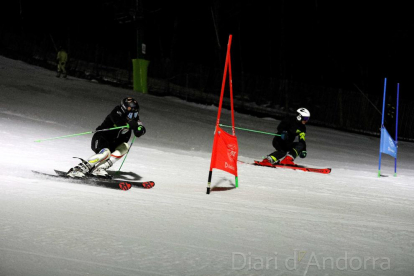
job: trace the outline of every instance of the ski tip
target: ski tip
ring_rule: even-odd
[[[119,182],[119,187],[120,189],[125,191],[131,189],[132,185],[130,183],[126,182],[121,182],[120,184]]]
[[[142,185],[143,188],[148,189],[153,188],[155,186],[155,182],[151,181],[146,181],[148,182],[143,182]]]

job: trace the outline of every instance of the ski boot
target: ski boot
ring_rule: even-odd
[[[271,155],[268,155],[265,160],[266,160],[272,165],[274,165],[278,163],[279,161],[278,159]]]
[[[116,147],[115,151],[111,153],[108,149],[104,149],[99,153],[109,153],[109,159],[105,158],[104,159],[100,159],[101,161],[96,166],[94,170],[92,170],[91,174],[96,177],[108,179],[112,179],[112,177],[106,170],[110,168],[115,163],[119,160],[128,152],[129,148],[128,144],[124,143],[122,143]]]
[[[271,166],[277,163],[276,158],[270,155],[269,155],[265,157],[264,158],[263,160],[259,162],[260,165],[267,166]]]
[[[91,175],[92,175],[99,178],[112,179],[112,176],[107,173],[109,172],[105,171],[113,165],[113,164],[111,160],[109,159],[104,162],[96,167],[91,173]]]
[[[294,158],[289,154],[288,154],[278,163],[281,165],[295,166],[297,165],[293,162],[294,160]]]
[[[92,168],[92,166],[86,161],[80,158],[82,162],[80,163],[76,166],[72,168],[67,172],[67,176],[73,178],[81,178],[85,177],[85,175],[89,174],[89,173]]]

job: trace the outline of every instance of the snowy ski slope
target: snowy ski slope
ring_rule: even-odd
[[[159,97],[137,94],[132,91],[75,78],[57,79],[54,72],[0,56],[0,222],[0,276],[145,275],[393,275],[403,276],[414,275],[414,147],[413,143],[399,143],[399,176],[393,177],[393,158],[384,155],[382,173],[390,177],[377,178],[379,138],[358,135],[307,125],[308,157],[297,162],[304,165],[334,168],[330,175],[257,167],[239,163],[239,189],[213,190],[210,195],[205,195],[217,107],[187,103],[172,97]],[[94,130],[121,99],[133,95],[141,104],[141,118],[147,129],[147,134],[136,140],[122,168],[122,172],[135,174],[137,179],[156,181],[155,187],[149,190],[137,189],[122,191],[65,182],[34,175],[31,170],[53,173],[53,169],[66,170],[78,163],[74,156],[86,158],[92,154],[89,135],[38,143],[34,140]],[[248,163],[272,151],[272,136],[236,130],[239,144],[239,159]],[[278,121],[236,114],[236,126],[270,132],[275,131]],[[231,188],[234,184],[234,176],[214,169],[212,186]],[[221,123],[230,124],[230,111],[223,111]],[[111,169],[117,171],[120,161]]]

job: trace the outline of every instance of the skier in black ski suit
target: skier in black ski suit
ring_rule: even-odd
[[[306,134],[306,124],[310,117],[310,112],[305,108],[299,108],[297,111],[297,115],[293,117],[289,117],[281,121],[277,128],[277,132],[278,136],[275,136],[272,142],[273,146],[276,150],[268,155],[261,163],[291,165],[295,165],[294,160],[297,157],[305,158],[307,155],[305,138]],[[296,137],[299,137],[298,141],[295,141]]]
[[[116,106],[108,116],[105,119],[101,125],[96,128],[96,131],[92,138],[91,147],[95,154],[90,157],[87,161],[84,160],[79,164],[68,171],[67,175],[71,177],[83,177],[87,174],[91,174],[99,177],[110,178],[106,170],[123,157],[129,150],[128,142],[131,136],[133,130],[135,137],[140,137],[146,133],[146,130],[139,118],[139,103],[134,99],[129,97],[123,99],[120,105]],[[127,125],[129,127],[112,130],[106,130],[106,129],[123,126]]]

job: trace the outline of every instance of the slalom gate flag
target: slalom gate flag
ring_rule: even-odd
[[[232,174],[237,177],[237,170],[238,148],[237,137],[229,134],[221,129],[218,125],[216,129],[214,140],[213,150],[210,168],[210,172],[214,168],[222,170]]]
[[[232,37],[230,34],[227,47],[227,51],[222,83],[219,106],[217,114],[217,118],[214,136],[213,147],[207,186],[207,194],[209,194],[211,189],[211,181],[213,168],[219,169],[235,175],[235,187],[238,188],[237,157],[238,159],[238,146],[237,139],[235,135],[234,110],[233,101],[233,93],[232,78],[231,63],[230,52]],[[219,127],[220,123],[220,118],[227,74],[228,72],[229,78],[230,97],[232,126],[232,135],[231,135],[224,131]]]
[[[383,153],[387,154],[395,158],[397,158],[397,149],[396,145],[394,141],[391,137],[384,126],[381,129],[381,139],[380,152]]]

